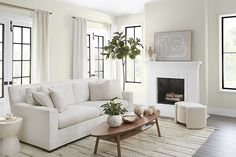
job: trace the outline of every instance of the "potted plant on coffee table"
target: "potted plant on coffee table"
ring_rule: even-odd
[[[105,112],[105,114],[109,115],[107,119],[107,124],[111,127],[117,127],[121,125],[122,123],[122,118],[121,114],[122,115],[126,112],[127,112],[126,108],[124,108],[122,104],[118,102],[116,102],[114,101],[118,98],[116,97],[110,100],[110,101],[106,103],[101,106],[102,107],[104,112]]]

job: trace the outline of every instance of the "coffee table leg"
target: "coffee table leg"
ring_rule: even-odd
[[[97,150],[99,142],[100,137],[97,137],[96,140],[94,151],[94,154],[97,154]]]
[[[118,157],[121,157],[121,153],[120,142],[120,135],[117,135],[116,138],[117,147]]]
[[[155,118],[157,129],[159,138],[160,136],[161,138],[161,135],[159,125],[157,117],[156,120]]]

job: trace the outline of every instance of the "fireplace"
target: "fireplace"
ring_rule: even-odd
[[[174,78],[164,78],[160,77],[158,78],[157,79],[157,103],[166,104],[171,104],[171,105],[175,104],[175,103],[180,101],[184,101],[184,79]]]

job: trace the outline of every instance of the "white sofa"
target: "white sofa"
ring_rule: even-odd
[[[96,80],[92,79],[79,79],[77,80],[72,80],[60,82],[44,84],[25,85],[9,87],[9,97],[12,113],[23,118],[23,124],[20,131],[19,135],[19,139],[22,141],[47,150],[50,151],[61,146],[86,136],[89,135],[89,131],[98,124],[105,121],[107,116],[103,114],[103,112],[100,106],[108,101],[89,101],[90,94],[89,89],[89,82]],[[60,114],[56,108],[52,108],[41,106],[36,106],[31,104],[27,104],[25,100],[25,88],[32,88],[36,89],[43,86],[50,87],[60,89],[65,96],[70,105],[68,109],[61,113]],[[117,99],[130,111],[132,110],[133,100],[133,96],[131,92],[122,92],[123,99]]]

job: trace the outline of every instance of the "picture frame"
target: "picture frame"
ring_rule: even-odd
[[[192,54],[191,56],[192,50],[192,32],[191,30],[188,30],[184,31],[179,31],[163,32],[159,32],[155,33],[154,38],[154,50],[156,54],[157,52],[157,60],[160,61],[191,61],[192,59]]]

